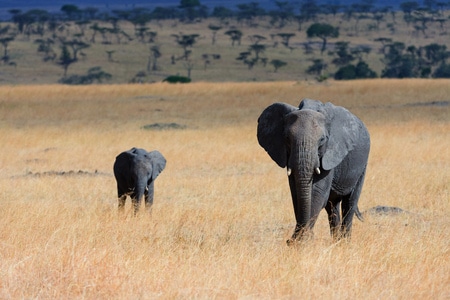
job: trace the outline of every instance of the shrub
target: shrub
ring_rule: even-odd
[[[347,80],[356,79],[356,67],[353,65],[350,64],[340,68],[339,69],[335,74],[334,78],[336,79],[334,80]]]
[[[450,64],[447,64],[443,63],[437,68],[433,74],[433,78],[450,78]]]
[[[350,64],[340,68],[335,74],[334,78],[337,80],[348,80],[357,79],[376,78],[377,76],[376,72],[370,69],[366,62],[361,61],[355,66]]]
[[[112,75],[103,71],[102,71],[101,67],[94,67],[90,69],[89,69],[86,75],[73,75],[69,77],[64,77],[59,80],[60,83],[72,85],[85,85],[94,83],[96,80],[99,84],[103,82],[103,80],[107,80],[111,79]]]
[[[174,83],[187,83],[191,82],[191,79],[188,77],[177,75],[173,75],[166,77],[163,81],[163,82]]]

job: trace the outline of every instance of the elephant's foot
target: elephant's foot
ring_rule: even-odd
[[[297,243],[305,241],[311,239],[313,236],[312,230],[308,229],[310,228],[305,228],[304,226],[296,225],[296,227],[293,234],[290,239],[289,238],[286,242],[288,246],[291,246]]]

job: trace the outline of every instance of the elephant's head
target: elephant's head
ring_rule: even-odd
[[[353,146],[352,139],[356,139],[358,122],[353,115],[343,108],[335,106],[330,103],[324,104],[318,101],[305,99],[300,104],[299,108],[285,103],[275,103],[266,108],[258,119],[257,137],[259,143],[268,153],[273,160],[282,168],[287,167],[287,171],[297,220],[297,227],[304,228],[311,219],[311,193],[314,176],[320,176],[321,172],[325,172],[331,170],[341,163]]]
[[[165,167],[166,163],[165,159],[160,152],[156,150],[149,152],[143,149],[137,148],[132,148],[129,152],[133,161],[135,176],[141,179],[145,179],[145,182],[149,183],[155,180]]]

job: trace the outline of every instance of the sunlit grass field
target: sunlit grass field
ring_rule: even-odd
[[[318,84],[309,82],[247,83],[197,83],[186,85],[153,84],[149,85],[114,85],[74,87],[56,85],[0,86],[0,136],[2,148],[0,159],[0,299],[238,299],[450,299],[450,112],[450,80],[372,80]],[[314,239],[294,247],[287,247],[285,241],[291,235],[295,222],[285,171],[276,166],[256,141],[256,121],[263,109],[277,100],[296,105],[306,97],[347,107],[365,122],[371,134],[372,144],[368,172],[359,205],[361,212],[380,204],[399,207],[410,213],[384,216],[366,214],[365,222],[354,221],[352,241],[332,243],[324,210],[316,223]],[[156,181],[154,206],[151,216],[144,211],[134,218],[128,200],[125,215],[118,215],[115,181],[112,172],[115,155],[134,146],[159,151],[167,158],[167,166]],[[185,129],[145,130],[145,124],[179,124]]]

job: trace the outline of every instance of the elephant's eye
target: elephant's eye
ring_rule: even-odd
[[[326,140],[326,139],[323,135],[319,140],[319,147],[324,145]]]

